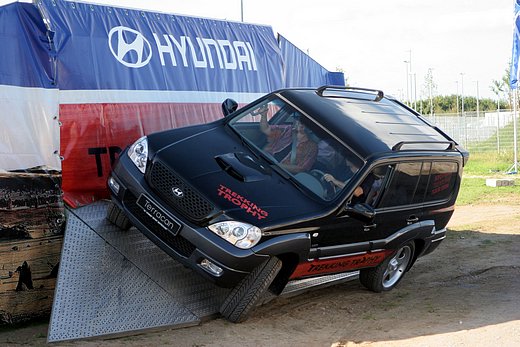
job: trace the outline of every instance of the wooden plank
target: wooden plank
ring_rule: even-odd
[[[61,251],[65,218],[59,182],[60,174],[8,173],[1,173],[0,178],[0,324],[11,324],[50,316],[57,272]]]

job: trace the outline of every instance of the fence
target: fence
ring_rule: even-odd
[[[485,153],[494,152],[500,155],[512,155],[514,151],[514,113],[510,110],[499,110],[501,111],[489,112],[464,112],[464,114],[447,114],[428,116],[430,115],[424,115],[430,122],[436,125],[462,145],[472,153],[487,152]],[[517,127],[520,126],[519,120],[517,114]],[[517,140],[519,138],[517,129]]]

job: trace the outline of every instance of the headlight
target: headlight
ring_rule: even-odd
[[[146,169],[147,162],[148,156],[148,150],[147,139],[145,135],[139,139],[133,144],[131,146],[128,151],[128,155],[132,161],[140,171],[144,174]]]
[[[242,249],[248,249],[252,247],[257,244],[261,237],[261,232],[259,228],[255,226],[245,223],[233,221],[227,221],[225,222],[221,222],[210,225],[208,229],[232,244]]]

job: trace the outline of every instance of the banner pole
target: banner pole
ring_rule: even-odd
[[[514,166],[513,164],[515,174],[518,173],[517,143],[517,90],[515,87],[513,95],[514,109],[514,126],[513,130],[514,142]]]

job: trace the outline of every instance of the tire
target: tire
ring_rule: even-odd
[[[282,261],[276,257],[271,257],[269,260],[263,263],[256,268],[240,282],[229,294],[221,306],[220,311],[221,315],[231,322],[236,323],[242,322],[246,320],[249,314],[272,282],[282,267]]]
[[[391,290],[399,283],[412,263],[415,250],[414,242],[412,241],[399,248],[395,255],[391,256],[374,268],[364,269],[360,270],[360,274],[359,277],[361,284],[370,290],[378,293]]]
[[[122,210],[113,202],[110,202],[108,206],[107,211],[106,219],[110,222],[118,227],[123,230],[128,230],[132,225],[130,221],[126,216]]]

